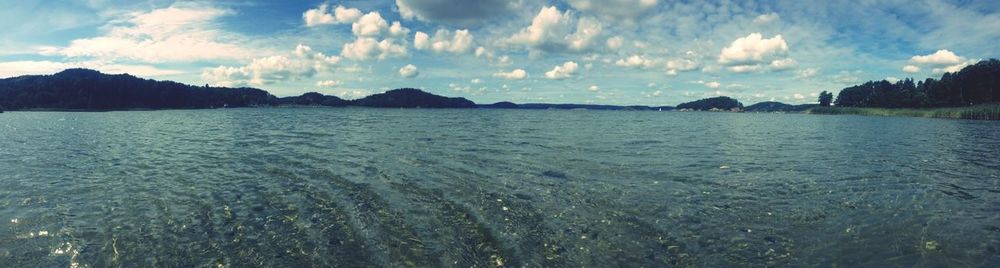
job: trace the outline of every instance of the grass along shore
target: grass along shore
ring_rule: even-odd
[[[984,120],[1000,120],[1000,103],[991,103],[965,107],[925,108],[874,108],[852,107],[817,107],[804,111],[809,114],[839,114],[862,115],[887,116],[905,116],[916,117],[939,118],[967,119]]]

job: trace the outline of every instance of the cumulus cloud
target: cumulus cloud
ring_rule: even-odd
[[[784,39],[779,35],[766,39],[759,33],[752,33],[747,36],[739,38],[732,42],[731,45],[722,50],[718,60],[720,64],[734,65],[749,64],[754,64],[766,62],[770,59],[779,56],[783,56],[789,49]]]
[[[599,91],[599,87],[595,85],[591,85],[588,89],[590,91],[595,92]]]
[[[624,67],[639,68],[652,68],[658,65],[658,60],[648,58],[642,55],[635,54],[637,55],[632,55],[626,58],[623,58],[616,61],[615,65]]]
[[[544,74],[546,78],[557,80],[564,79],[574,76],[578,73],[578,64],[572,61],[568,61],[560,65],[556,66],[551,70]]]
[[[354,41],[344,44],[341,51],[341,56],[354,60],[366,60],[376,58],[380,60],[396,57],[404,57],[409,55],[407,49],[404,37],[408,34],[410,30],[404,27],[398,22],[394,22],[390,25],[378,12],[370,12],[362,16],[352,23],[352,33],[357,37]],[[385,37],[380,42],[379,39]]]
[[[718,63],[728,66],[730,71],[739,73],[748,72],[756,72],[768,70],[786,70],[794,66],[795,61],[785,57],[790,48],[780,34],[770,38],[764,39],[760,33],[752,33],[745,37],[738,38],[722,50],[718,59]]]
[[[753,23],[758,24],[765,24],[770,23],[776,21],[780,19],[780,17],[777,13],[771,12],[772,13],[763,14],[756,17],[753,21]]]
[[[795,72],[795,78],[802,79],[809,78],[813,77],[818,74],[818,69],[814,68],[804,68],[806,69],[802,69]]]
[[[570,11],[562,12],[555,6],[542,8],[532,21],[530,25],[507,39],[510,43],[523,45],[531,49],[549,52],[574,52],[587,51],[593,48],[603,30],[602,24],[595,18],[587,17],[576,19]],[[575,30],[572,22],[576,21]]]
[[[352,23],[358,20],[362,16],[362,12],[360,10],[353,8],[346,8],[342,6],[338,6],[333,9],[333,13],[331,15],[328,4],[322,4],[315,9],[310,9],[303,13],[303,19],[305,22],[307,27],[313,27],[321,25]]]
[[[333,87],[338,86],[342,84],[342,82],[338,80],[325,80],[323,81],[317,81],[316,84],[317,87]]]
[[[918,55],[911,58],[910,62],[918,64],[922,64],[943,66],[952,65],[960,63],[964,60],[963,58],[958,56],[954,53],[948,50],[943,49],[935,52],[935,53],[927,55]]]
[[[407,65],[399,69],[399,73],[401,77],[407,78],[411,78],[415,77],[420,74],[419,73],[417,67],[411,64],[407,64]]]
[[[585,12],[597,14],[599,16],[607,19],[631,21],[640,16],[645,14],[658,4],[659,0],[568,0],[567,3],[575,9]]]
[[[43,53],[50,55],[61,55],[69,57],[86,57],[107,60],[135,60],[154,63],[173,62],[189,62],[203,60],[223,60],[246,59],[263,52],[248,49],[224,40],[243,39],[218,28],[214,21],[232,12],[212,7],[178,3],[172,6],[147,12],[128,13],[124,18],[113,20],[102,28],[107,31],[101,36],[74,40],[66,47],[61,48],[47,47]]]
[[[468,26],[475,26],[481,24],[484,19],[490,18],[496,16],[500,16],[510,13],[518,8],[522,5],[522,1],[500,0],[479,0],[475,1],[461,0],[396,0],[396,5],[402,18],[410,20],[415,19],[427,22],[436,22],[455,25]]]
[[[526,71],[522,69],[516,69],[509,72],[498,72],[493,74],[494,77],[502,78],[508,80],[521,80],[527,78],[528,75]]]
[[[324,71],[340,62],[340,56],[328,56],[320,52],[314,52],[310,47],[300,44],[289,55],[277,55],[254,59],[247,65],[238,67],[224,66],[209,69],[202,71],[202,79],[206,82],[214,85],[223,86],[265,85],[277,82],[312,77],[317,73]]]
[[[613,50],[617,50],[621,48],[623,46],[624,40],[621,36],[616,36],[614,37],[608,38],[606,41],[606,45],[609,49]]]
[[[387,21],[383,19],[379,12],[373,11],[361,16],[356,22],[352,23],[352,31],[356,37],[376,37],[388,31],[389,25]]]
[[[665,62],[666,70],[666,74],[671,75],[676,75],[680,72],[684,72],[696,70],[700,67],[699,63],[693,60],[689,59],[676,59],[672,60],[669,60]]]
[[[425,33],[418,31],[414,37],[414,47],[419,50],[428,50],[428,49],[437,53],[448,52],[457,54],[466,52],[472,47],[473,37],[468,30],[458,30],[453,33],[450,31],[443,29],[439,29],[433,38]],[[486,53],[484,47],[482,51],[477,48],[477,56],[479,56]]]
[[[707,87],[710,88],[715,89],[720,87],[722,85],[718,82],[714,81],[711,81],[707,82],[703,82],[702,84]]]
[[[407,56],[408,52],[405,45],[397,43],[391,39],[386,39],[381,41],[377,41],[373,38],[358,38],[353,42],[344,44],[341,53],[343,57],[356,60],[364,60],[376,58],[381,60],[386,58],[401,57]]]
[[[903,67],[903,71],[909,73],[915,73],[921,70],[920,66],[932,68],[932,73],[939,74],[949,72],[956,72],[969,65],[974,64],[977,60],[971,60],[957,55],[953,52],[945,49],[941,49],[932,54],[924,55],[918,55],[911,57],[909,64]]]

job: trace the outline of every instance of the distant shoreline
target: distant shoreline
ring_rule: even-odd
[[[879,108],[857,107],[816,107],[805,111],[806,114],[847,115],[884,116],[933,118],[952,119],[991,120],[1000,120],[1000,103],[991,103],[972,106],[960,107],[924,108]]]

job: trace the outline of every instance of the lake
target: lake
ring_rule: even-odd
[[[543,110],[311,108],[262,108],[250,109],[143,111],[90,113],[9,112],[0,116],[0,267],[212,266],[245,267],[371,266],[476,267],[748,266],[997,267],[1000,259],[1000,122],[913,118],[771,114]]]

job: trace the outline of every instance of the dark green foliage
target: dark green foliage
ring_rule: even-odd
[[[816,114],[845,114],[864,115],[887,116],[906,116],[917,117],[940,118],[970,119],[983,120],[1000,120],[1000,103],[992,103],[969,106],[959,107],[923,108],[880,108],[858,107],[818,107],[807,110],[807,113]]]
[[[792,105],[779,102],[773,102],[770,101],[766,102],[762,102],[747,106],[743,110],[746,112],[801,112],[807,110],[811,108],[816,107],[816,104],[812,104]]]
[[[418,89],[408,88],[402,88],[368,96],[364,98],[352,101],[352,104],[359,106],[373,107],[428,108],[475,108],[476,104],[464,98],[451,98],[439,96],[422,91]]]
[[[823,91],[819,94],[819,98],[818,100],[820,104],[820,106],[822,106],[826,107],[831,105],[833,99],[833,95],[831,92]]]
[[[348,106],[351,102],[335,96],[329,96],[314,92],[309,92],[300,96],[279,98],[278,103],[280,105],[293,105],[316,106],[322,106],[339,107]]]
[[[842,107],[866,107],[901,108],[946,107],[967,106],[1000,101],[1000,62],[996,59],[991,59],[963,68],[960,72],[944,74],[940,80],[929,79],[915,83],[911,78],[892,83],[885,81],[872,81],[859,85],[846,88],[839,93],[835,105]]]
[[[0,105],[11,110],[38,109],[70,109],[93,110],[196,108],[231,107],[241,107],[269,105],[275,101],[275,97],[260,89],[242,88],[199,87],[166,81],[157,81],[138,78],[127,74],[109,75],[86,69],[69,69],[53,75],[24,76],[0,80]]]
[[[723,110],[742,109],[744,105],[735,99],[729,97],[721,96],[711,98],[703,99],[691,102],[683,103],[676,106],[676,109],[703,110],[710,110],[714,109]]]

